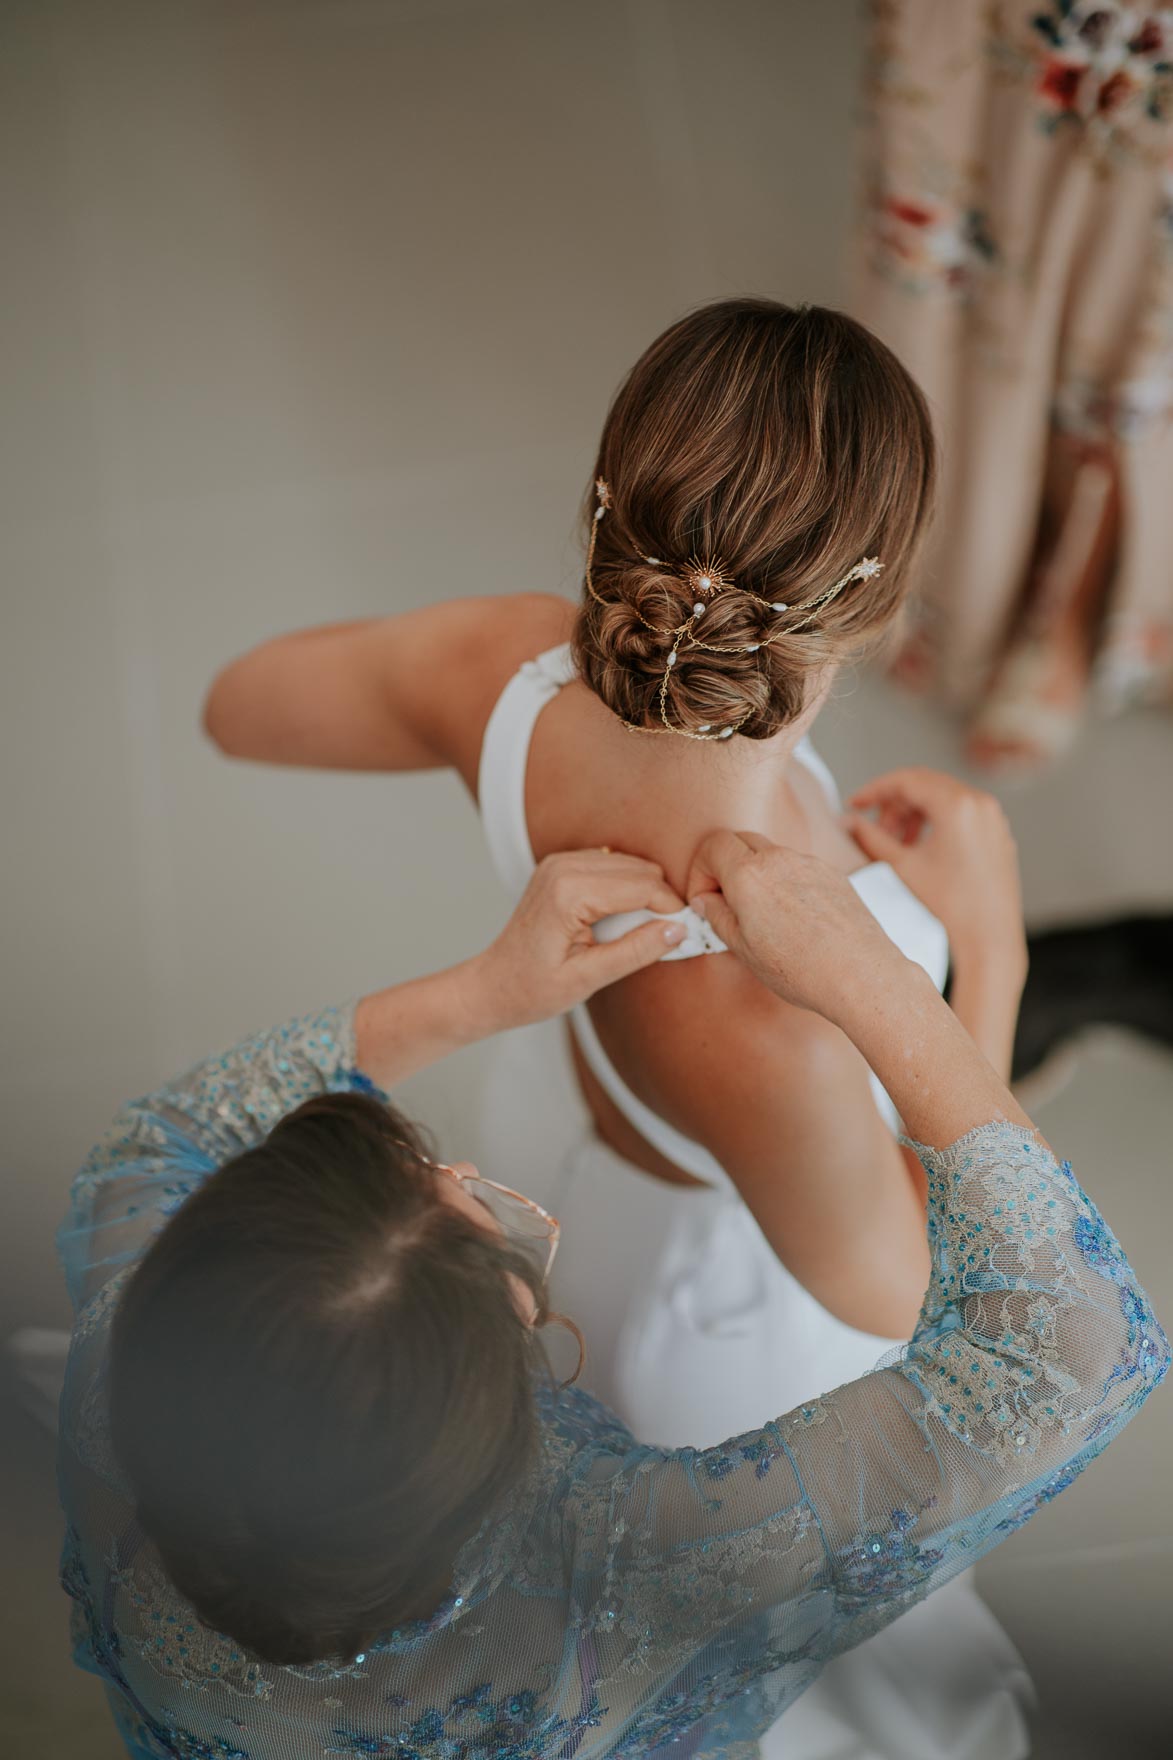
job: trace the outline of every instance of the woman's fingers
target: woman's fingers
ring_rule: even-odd
[[[903,810],[916,809],[927,814],[936,806],[966,786],[945,773],[922,767],[907,767],[885,773],[869,781],[849,798],[848,806],[858,811],[889,805]]]
[[[904,839],[884,826],[857,813],[849,813],[844,820],[844,826],[862,851],[871,861],[897,864],[907,848]]]
[[[602,918],[628,911],[650,910],[662,915],[670,915],[684,908],[684,901],[664,882],[651,882],[639,876],[601,875],[592,877],[581,883],[579,893],[579,910],[583,919],[593,923]]]
[[[649,909],[665,915],[682,909],[684,901],[667,882],[659,865],[646,859],[600,850],[561,853],[547,858],[543,864],[563,903],[580,912],[593,913],[591,920],[628,910]]]
[[[682,909],[685,903],[661,877],[622,869],[589,873],[584,876],[575,876],[573,881],[581,911],[593,922],[604,917],[627,911],[646,909],[662,914],[671,914]]]
[[[698,846],[693,855],[686,887],[689,898],[722,890],[733,880],[738,870],[753,853],[771,847],[770,841],[760,834],[719,830],[708,834]]]
[[[732,950],[738,950],[742,939],[739,922],[734,911],[722,893],[718,891],[709,891],[693,895],[691,903],[694,910],[705,919],[720,939]]]
[[[886,802],[878,811],[876,822],[880,827],[906,846],[917,842],[927,822],[925,814],[918,809],[901,805],[894,802]]]
[[[615,941],[596,944],[578,955],[580,973],[590,982],[590,989],[583,992],[584,997],[655,963],[683,939],[687,931],[679,922],[649,922],[629,931]]]

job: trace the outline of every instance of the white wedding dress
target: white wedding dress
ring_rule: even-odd
[[[608,1095],[650,1144],[705,1183],[705,1190],[669,1184],[641,1171],[599,1141],[574,1074],[565,1023],[557,1020],[503,1036],[492,1045],[476,1149],[483,1170],[524,1190],[560,1217],[563,1232],[552,1280],[552,1305],[576,1319],[589,1343],[584,1383],[620,1415],[641,1440],[668,1447],[713,1445],[866,1372],[900,1341],[867,1335],[839,1322],[802,1287],[777,1258],[723,1169],[703,1147],[672,1128],[633,1094],[605,1055],[584,1005],[570,1016],[580,1051]],[[784,1760],[1017,1760],[1030,1751],[1022,1708],[1033,1700],[1026,1667],[966,1576],[835,1662],[762,1741],[762,1755]],[[575,674],[568,647],[556,648],[526,663],[506,686],[486,727],[480,763],[479,800],[487,842],[500,877],[513,895],[521,894],[535,867],[525,811],[525,776],[531,736],[542,709]],[[854,888],[895,942],[942,986],[949,954],[943,929],[887,864],[869,864],[850,877]],[[685,910],[687,937],[666,959],[691,958],[723,949],[705,922]],[[805,740],[794,756],[819,778],[837,809],[838,793],[828,769]],[[649,912],[611,919],[595,931],[603,938],[621,933]],[[874,1076],[876,1103],[894,1129],[897,1115]]]

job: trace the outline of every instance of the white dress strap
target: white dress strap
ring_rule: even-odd
[[[586,1005],[578,1004],[570,1011],[574,1035],[586,1063],[609,1098],[645,1140],[669,1161],[709,1186],[730,1193],[736,1192],[730,1178],[716,1158],[698,1142],[676,1129],[642,1101],[622,1079],[603,1048]]]
[[[562,644],[523,664],[504,689],[491,714],[484,733],[478,771],[478,799],[486,840],[494,866],[505,887],[516,896],[522,892],[536,868],[525,810],[526,771],[533,731],[541,711],[576,674],[569,644]],[[664,955],[666,961],[688,959],[712,952],[725,951],[725,945],[695,912],[688,908],[661,917],[650,911],[622,913],[602,920],[594,927],[597,941],[612,941],[647,920],[682,921],[687,932],[684,940]]]
[[[493,709],[484,732],[478,770],[478,803],[491,859],[504,885],[516,896],[523,891],[533,873],[535,865],[525,812],[525,788],[528,757],[533,730],[541,711],[575,675],[570,646],[565,643],[524,663],[505,687]]]

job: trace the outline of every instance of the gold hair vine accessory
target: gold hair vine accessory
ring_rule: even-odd
[[[797,609],[801,613],[798,620],[754,643],[718,646],[701,641],[695,632],[709,605],[722,592],[739,592],[779,617],[792,609],[786,602],[771,601],[731,580],[717,559],[692,557],[683,570],[675,571],[694,598],[690,616],[679,625],[668,629],[651,623],[633,606],[634,615],[650,632],[672,641],[659,691],[660,718],[666,730],[697,741],[727,740],[752,717],[752,708],[734,723],[715,730],[709,723],[694,731],[673,724],[668,717],[667,692],[682,645],[712,654],[755,653],[784,637],[808,628],[817,613],[854,582],[874,578],[884,566],[877,557],[864,558],[814,600]],[[610,488],[600,476],[595,483],[598,504],[591,523],[585,570],[587,592],[600,604],[607,604],[594,588],[592,573],[598,523],[612,504]],[[645,555],[641,559],[654,567],[675,568],[661,559]],[[627,722],[623,724],[633,731],[655,731]]]

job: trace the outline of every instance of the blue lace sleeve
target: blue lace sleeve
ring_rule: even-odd
[[[577,1597],[605,1679],[644,1670],[662,1683],[612,1753],[626,1755],[705,1723],[705,1752],[731,1752],[771,1721],[832,1656],[874,1632],[999,1543],[1073,1480],[1127,1422],[1166,1372],[1170,1348],[1118,1243],[1071,1173],[1036,1138],[1011,1125],[992,1123],[941,1152],[916,1147],[928,1174],[932,1280],[912,1342],[873,1373],[712,1451],[594,1450],[580,1460],[571,1503]]]
[[[393,1759],[636,1760],[674,1744],[699,1760],[754,1760],[758,1739],[831,1658],[889,1622],[1014,1531],[1076,1476],[1135,1412],[1169,1367],[1169,1347],[1118,1243],[1072,1175],[1032,1136],[1002,1123],[986,1126],[943,1152],[920,1150],[928,1175],[933,1278],[913,1340],[874,1373],[710,1451],[642,1448],[586,1395],[538,1390],[544,1442],[535,1466],[455,1560],[451,1589],[431,1618],[379,1636],[360,1655],[272,1667],[201,1624],[152,1556],[110,1444],[107,1399],[108,1335],[125,1266],[206,1173],[259,1139],[283,1113],[314,1092],[370,1086],[355,1070],[350,1018],[333,1011],[250,1040],[128,1108],[78,1176],[61,1242],[78,1311],[63,1403],[59,1479],[69,1526],[61,1578],[73,1601],[76,1659],[103,1676],[130,1754],[143,1760],[306,1760],[323,1755]]]
[[[75,1311],[79,1311],[113,1274],[139,1257],[149,1239],[212,1170],[262,1139],[280,1117],[317,1092],[370,1085],[355,1069],[353,1010],[332,1008],[253,1036],[122,1109],[105,1137],[95,1146],[72,1184],[68,1209],[58,1233],[58,1247]]]

